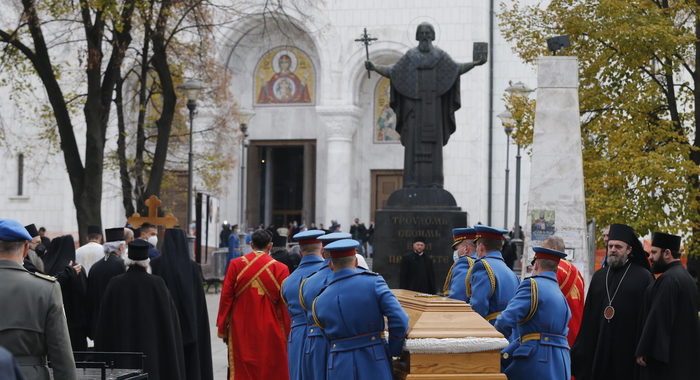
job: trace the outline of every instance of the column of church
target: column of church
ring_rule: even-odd
[[[325,219],[326,223],[332,219],[339,221],[345,231],[350,225],[352,220],[352,201],[354,196],[352,192],[353,164],[353,149],[352,142],[359,123],[359,110],[353,106],[346,107],[318,107],[317,112],[325,126],[327,150],[326,171],[326,195],[324,201]]]

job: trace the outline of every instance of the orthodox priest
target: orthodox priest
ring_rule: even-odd
[[[371,61],[366,61],[365,65],[368,70],[372,70],[391,79],[390,105],[397,116],[396,129],[405,148],[404,161],[404,187],[443,187],[442,147],[447,143],[450,136],[455,130],[455,121],[454,112],[461,108],[460,93],[460,76],[476,66],[484,64],[487,59],[487,49],[475,51],[475,61],[468,63],[457,63],[444,51],[432,44],[435,39],[435,30],[430,23],[422,23],[417,27],[416,38],[419,43],[418,47],[411,49],[393,65],[389,66],[374,65]]]
[[[578,380],[619,379],[631,379],[636,377],[635,351],[641,330],[643,305],[645,290],[653,281],[646,254],[632,227],[622,224],[612,224],[609,231],[607,251],[607,266],[596,271],[592,277],[584,308],[580,331],[572,349],[572,375]]]
[[[60,284],[72,348],[75,351],[83,351],[87,349],[87,336],[89,328],[86,300],[87,284],[87,278],[83,267],[75,262],[75,244],[72,235],[65,235],[53,239],[46,254],[43,259],[45,266],[45,274],[55,277]]]
[[[87,297],[90,326],[90,330],[88,335],[91,339],[95,339],[95,331],[100,308],[100,303],[109,282],[112,278],[126,272],[124,261],[121,257],[122,253],[126,250],[126,244],[124,238],[124,228],[119,227],[117,228],[110,228],[105,230],[105,242],[103,246],[104,253],[102,259],[93,264],[88,275],[87,286]]]
[[[217,320],[218,335],[229,347],[229,380],[253,380],[266,379],[285,380],[289,379],[286,344],[289,331],[290,321],[282,298],[280,285],[289,274],[287,266],[273,259],[269,253],[272,247],[272,235],[263,229],[253,232],[251,244],[253,252],[230,262],[223,284]]]
[[[661,274],[647,292],[644,313],[646,319],[636,351],[637,363],[642,367],[640,371],[641,379],[690,379],[698,377],[698,361],[700,357],[700,327],[697,310],[697,289],[691,276],[681,263],[680,258],[681,237],[656,231],[652,237],[651,252],[652,268],[654,273]]]
[[[162,278],[146,273],[149,262],[148,255],[150,244],[142,240],[136,240],[128,244],[128,256],[125,262],[128,267],[127,272],[112,279],[109,283],[102,299],[95,335],[95,346],[98,351],[131,352],[142,352],[146,355],[145,368],[149,379],[160,380],[186,380],[183,347],[177,308]]]
[[[151,265],[153,274],[161,277],[165,282],[178,310],[185,360],[186,379],[191,380],[213,380],[213,371],[211,353],[211,342],[206,301],[203,286],[203,279],[199,265],[190,258],[188,246],[184,231],[180,229],[171,228],[166,230],[160,256],[153,259]]]

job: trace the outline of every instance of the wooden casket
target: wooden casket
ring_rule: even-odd
[[[508,346],[508,341],[491,325],[462,301],[400,289],[393,290],[410,319],[410,328],[401,361],[394,364],[395,378],[408,380],[423,379],[441,380],[445,379],[497,379],[502,380],[507,378],[500,371],[500,350]]]

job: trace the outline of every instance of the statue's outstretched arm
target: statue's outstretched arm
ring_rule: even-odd
[[[459,73],[460,75],[465,73],[469,71],[473,68],[482,64],[486,63],[486,59],[482,61],[477,61],[466,63],[462,63],[458,64],[459,66]]]
[[[372,61],[367,60],[366,62],[365,60],[365,66],[367,70],[372,70],[385,77],[390,77],[392,68],[393,68],[393,65],[384,66],[382,65],[376,65],[371,62]]]

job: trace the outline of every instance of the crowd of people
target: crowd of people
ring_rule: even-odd
[[[0,219],[0,302],[7,306],[0,315],[0,346],[9,352],[8,360],[0,363],[0,374],[9,366],[16,369],[13,376],[2,379],[75,380],[77,375],[74,352],[135,352],[144,354],[143,369],[150,379],[213,380],[213,372],[209,322],[200,266],[192,260],[184,231],[176,228],[165,230],[161,250],[156,248],[158,236],[157,226],[145,222],[137,229],[118,227],[103,230],[98,226],[88,226],[86,244],[76,250],[73,235],[63,235],[50,240],[46,249],[39,247],[45,244],[34,225],[23,226],[15,220]]]
[[[567,258],[564,240],[554,235],[533,249],[532,274],[521,282],[502,257],[507,230],[481,225],[453,229],[452,246],[457,255],[438,293],[429,255],[425,250],[425,239],[416,238],[401,263],[400,288],[449,297],[467,303],[507,339],[508,345],[501,352],[501,370],[510,379],[695,379],[700,349],[697,284],[680,262],[681,237],[655,231],[648,255],[631,226],[613,223],[605,233],[606,256],[603,267],[593,275],[586,294],[583,276]],[[185,233],[179,229],[166,229],[158,251],[156,226],[145,223],[138,229],[89,227],[87,243],[77,250],[72,235],[59,236],[45,244],[34,225],[23,226],[15,220],[0,219],[0,301],[11,306],[0,313],[0,369],[20,379],[76,379],[73,353],[92,349],[107,352],[143,352],[148,379],[213,379],[209,322],[200,266],[191,259]],[[250,253],[234,255],[227,264],[216,322],[216,332],[228,347],[228,376],[232,379],[393,379],[393,361],[401,355],[409,329],[408,316],[381,275],[370,271],[363,255],[357,227],[351,233],[302,228],[291,237],[297,243],[300,259],[294,267],[275,259],[272,253],[275,235],[267,229],[253,230],[249,237]],[[52,378],[46,362],[51,361]],[[234,232],[227,235],[229,246]],[[235,248],[242,253],[240,240]]]

